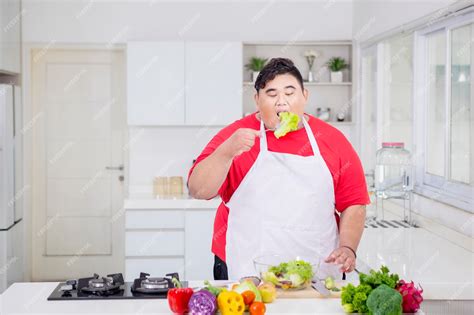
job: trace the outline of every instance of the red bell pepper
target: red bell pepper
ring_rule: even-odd
[[[176,314],[183,314],[188,312],[188,304],[190,299],[194,292],[192,288],[182,288],[180,283],[173,277],[173,283],[175,284],[175,288],[169,289],[167,296],[169,306],[172,312]]]

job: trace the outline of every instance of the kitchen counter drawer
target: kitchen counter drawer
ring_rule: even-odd
[[[159,229],[180,228],[184,228],[185,223],[183,211],[169,210],[134,210],[132,211],[126,211],[126,218],[125,222],[126,229]]]
[[[125,254],[127,257],[134,256],[177,256],[184,255],[184,230],[153,230],[151,231],[127,231],[125,235]]]
[[[146,272],[153,276],[163,276],[169,273],[178,272],[180,279],[185,279],[184,270],[184,258],[174,257],[169,258],[165,257],[166,258],[127,258],[125,264],[125,281],[132,281],[137,278],[141,272]]]

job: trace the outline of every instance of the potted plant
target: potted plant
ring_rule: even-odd
[[[313,65],[316,58],[320,57],[321,53],[318,51],[310,50],[308,50],[304,52],[304,57],[306,58],[308,65],[309,69],[308,74],[308,82],[313,82],[314,80],[312,70]]]
[[[262,70],[266,63],[268,59],[256,57],[251,57],[249,63],[245,65],[247,69],[252,71],[252,79],[254,83],[255,81],[261,70]]]
[[[339,83],[343,81],[343,77],[342,70],[348,68],[348,65],[344,59],[340,57],[332,57],[327,63],[327,65],[331,71],[331,82],[335,83]]]

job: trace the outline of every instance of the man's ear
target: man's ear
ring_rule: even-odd
[[[309,92],[305,87],[303,90],[303,95],[306,103],[308,101],[309,93]]]
[[[257,110],[261,109],[259,107],[259,92],[257,91],[254,95],[254,99]]]

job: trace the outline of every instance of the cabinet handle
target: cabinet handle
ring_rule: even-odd
[[[105,169],[108,170],[118,170],[123,171],[124,169],[124,165],[121,165],[117,166],[106,166]]]

